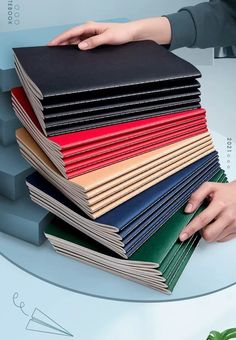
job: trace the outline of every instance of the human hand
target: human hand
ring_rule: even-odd
[[[152,40],[160,44],[169,44],[171,39],[171,30],[169,20],[164,17],[156,17],[158,18],[153,18],[124,23],[101,23],[90,21],[84,24],[68,30],[59,35],[49,42],[48,46],[76,44],[80,49],[85,50],[91,49],[103,44],[118,45],[133,41],[144,40]]]
[[[185,210],[186,213],[193,213],[200,205],[204,200],[208,198],[210,202],[207,208],[197,216],[184,228],[179,237],[181,241],[184,241],[194,234],[195,232],[200,231],[204,239],[209,242],[219,241],[220,242],[228,241],[236,236],[236,181],[229,183],[219,183],[207,182],[200,186],[198,190],[194,192],[190,198]]]

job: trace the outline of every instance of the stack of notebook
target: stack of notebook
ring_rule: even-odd
[[[126,260],[121,259],[113,253],[90,237],[70,226],[70,224],[65,224],[61,219],[55,219],[51,224],[46,227],[45,233],[56,251],[61,254],[69,256],[74,259],[102,268],[110,272],[135,281],[166,293],[171,293],[179,278],[195,249],[200,239],[200,234],[193,235],[187,242],[180,242],[177,237],[181,231],[191,219],[201,212],[201,207],[196,213],[189,215],[185,214],[182,207],[152,236],[132,255]],[[227,180],[222,170],[212,180],[223,182]]]
[[[49,136],[115,124],[144,118],[148,118],[172,112],[187,110],[199,107],[200,98],[198,78],[201,73],[195,68],[151,41],[145,41],[119,46],[103,46],[92,51],[80,52],[76,46],[18,48],[14,50],[15,65],[18,75],[32,105],[44,133]]]
[[[92,171],[113,164],[140,154],[145,153],[199,134],[207,132],[206,119],[205,110],[201,109],[190,110],[144,119],[97,128],[54,136],[45,136],[42,128],[22,88],[16,88],[12,90],[12,99],[15,112],[22,123],[51,160],[55,163],[62,175],[67,178],[72,178],[87,172]]]
[[[166,292],[171,292],[200,239],[199,234],[182,244],[178,240],[179,232],[193,216],[183,214],[183,207],[192,193],[204,182],[210,180],[220,182],[226,181],[225,173],[220,169],[218,156],[207,128],[205,110],[200,107],[199,77],[200,73],[195,67],[151,41],[144,41],[118,46],[103,46],[91,51],[81,52],[74,46],[20,48],[14,49],[16,69],[23,87],[12,89],[12,105],[24,128],[17,130],[17,140],[23,155],[38,172],[26,178],[32,200],[53,213],[58,217],[45,231],[49,240],[58,252],[102,268]]]

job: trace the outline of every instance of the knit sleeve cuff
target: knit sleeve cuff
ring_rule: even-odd
[[[178,12],[164,16],[169,20],[171,27],[171,39],[170,48],[168,49],[172,50],[177,49],[183,47],[191,47],[194,45],[196,38],[196,30],[195,26],[194,21],[190,12],[184,9],[183,9]]]

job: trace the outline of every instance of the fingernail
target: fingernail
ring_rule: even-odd
[[[187,240],[189,236],[188,235],[188,234],[184,232],[183,234],[180,234],[179,238],[181,242],[182,240],[182,242],[186,240]]]
[[[88,48],[88,43],[84,42],[82,42],[78,45],[80,49],[84,49]]]
[[[187,206],[186,206],[184,211],[187,213],[188,213],[192,212],[193,208],[193,205],[190,203],[188,203]]]

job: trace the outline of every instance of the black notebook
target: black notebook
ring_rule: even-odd
[[[81,51],[75,45],[50,47],[27,47],[14,49],[15,65],[18,75],[45,134],[52,135],[72,132],[94,127],[103,126],[150,117],[166,113],[198,108],[200,104],[199,84],[196,79],[201,76],[200,72],[191,64],[175,55],[161,46],[151,41],[139,41],[117,46],[103,46],[87,51]]]
[[[142,87],[149,83],[167,81],[182,80],[184,78],[196,78],[200,76],[200,72],[192,65],[152,41],[141,41],[118,46],[102,46],[92,50],[86,51],[80,51],[76,45],[49,47],[31,47],[15,48],[14,52],[17,60],[33,83],[34,83],[40,99],[47,98],[52,96],[65,95],[90,91],[95,91],[124,86],[137,86]]]

